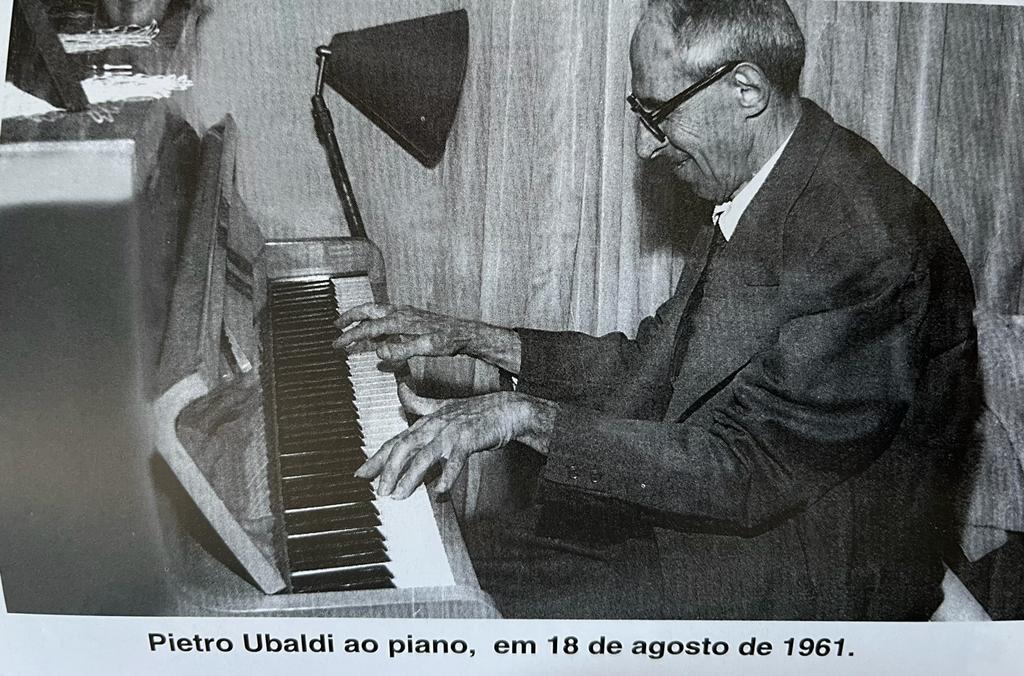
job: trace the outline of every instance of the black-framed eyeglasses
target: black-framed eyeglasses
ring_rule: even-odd
[[[659,143],[665,143],[667,139],[665,132],[660,128],[660,124],[675,110],[685,102],[730,72],[743,61],[731,61],[717,68],[708,75],[653,109],[648,110],[632,92],[626,97],[631,109],[637,116],[646,129],[656,138]]]

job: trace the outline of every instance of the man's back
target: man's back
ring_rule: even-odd
[[[798,449],[766,446],[764,453],[781,456],[792,477],[778,483],[801,495],[789,512],[769,513],[748,532],[729,535],[659,530],[659,543],[666,561],[664,580],[677,588],[669,616],[895,619],[927,618],[941,600],[942,552],[949,542],[951,489],[949,485],[976,397],[972,283],[965,263],[934,205],[860,137],[834,124],[818,107],[809,104],[790,155],[780,163],[776,186],[784,188],[762,196],[777,206],[761,216],[783,219],[774,340],[787,342],[797,359],[768,361],[758,386],[784,381],[791,406],[859,406],[894,410],[876,430],[857,430],[872,416],[840,416],[838,428],[811,430],[809,439],[829,437],[820,454],[805,438]],[[691,415],[691,424],[712,426],[726,399],[744,396],[742,384],[736,392],[727,386]],[[813,312],[848,315],[822,326],[803,321]],[[779,193],[799,190],[785,214]],[[766,418],[774,411],[750,407],[746,415]],[[802,377],[818,382],[793,386]],[[821,347],[828,341],[843,341],[842,345]],[[759,227],[754,218],[741,227]],[[805,477],[814,484],[796,487]]]

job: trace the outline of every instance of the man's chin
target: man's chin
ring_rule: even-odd
[[[716,204],[726,201],[729,197],[723,197],[721,187],[717,185],[709,185],[705,182],[700,181],[700,176],[696,177],[688,170],[692,170],[692,163],[686,163],[685,165],[675,167],[673,171],[673,175],[691,194],[700,199]]]
[[[685,161],[674,163],[671,168],[673,175],[680,181],[693,187],[693,176],[691,171],[692,165],[692,160],[685,160]]]
[[[710,200],[711,198],[707,196],[708,191],[706,186],[701,183],[694,175],[693,170],[694,166],[692,161],[687,161],[673,166],[672,172],[676,179],[688,190],[694,195],[705,200]]]

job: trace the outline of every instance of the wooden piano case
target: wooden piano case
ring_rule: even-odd
[[[269,279],[324,274],[367,274],[376,300],[387,301],[383,262],[380,252],[368,240],[345,238],[279,241],[265,241],[236,193],[234,149],[238,132],[230,116],[206,134],[202,143],[198,186],[189,226],[184,236],[158,372],[158,393],[153,410],[155,444],[159,453],[151,461],[160,517],[169,562],[171,594],[175,601],[168,614],[207,615],[293,615],[405,617],[498,617],[489,596],[479,589],[451,504],[430,501],[455,582],[455,586],[296,594],[278,593],[285,587],[274,543],[260,370],[260,329]]]

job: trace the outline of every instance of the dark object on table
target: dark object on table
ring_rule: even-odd
[[[11,27],[10,48],[6,78],[21,89],[45,100],[55,106],[71,111],[83,111],[90,104],[80,84],[81,75],[78,67],[68,57],[39,0],[15,0]]]
[[[112,25],[146,25],[153,21],[160,23],[171,0],[103,0],[102,4]]]

